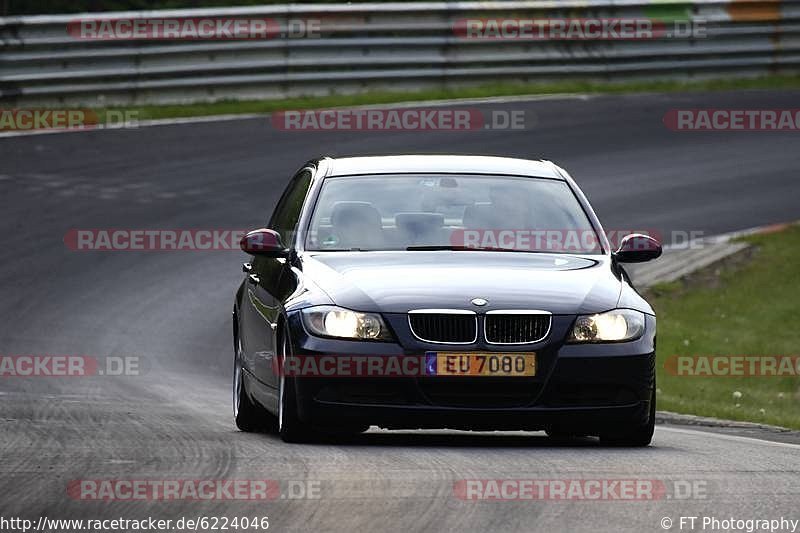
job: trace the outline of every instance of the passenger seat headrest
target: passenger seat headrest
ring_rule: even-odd
[[[369,202],[351,201],[341,201],[335,203],[332,210],[331,219],[331,223],[333,227],[358,224],[373,227],[381,227],[381,216],[377,209]]]

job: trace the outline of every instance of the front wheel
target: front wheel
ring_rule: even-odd
[[[299,419],[294,379],[285,377],[286,359],[291,356],[288,332],[285,328],[281,335],[279,356],[281,363],[280,368],[282,369],[279,380],[278,430],[279,435],[284,442],[291,443],[297,443],[308,442],[312,440],[313,434],[310,427]]]

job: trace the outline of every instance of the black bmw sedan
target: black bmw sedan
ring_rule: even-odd
[[[251,231],[242,240],[242,248],[251,255],[233,308],[234,370],[234,412],[237,426],[246,432],[274,426],[285,441],[296,442],[364,431],[370,427],[546,430],[550,436],[592,435],[611,445],[646,446],[654,432],[656,320],[652,308],[633,288],[622,264],[652,260],[661,254],[661,245],[648,235],[631,234],[612,245],[588,202],[569,174],[551,162],[494,157],[408,155],[311,160],[290,180],[266,228]]]

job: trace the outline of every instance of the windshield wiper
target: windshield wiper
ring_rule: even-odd
[[[442,250],[465,251],[500,251],[505,249],[497,248],[483,248],[471,246],[441,245],[414,245],[406,247],[406,251],[433,251]]]
[[[456,250],[460,251],[475,250],[481,250],[478,248],[461,246],[445,245],[414,245],[406,247],[406,251],[425,251],[448,250]]]
[[[519,250],[511,248],[491,247],[460,246],[448,245],[415,245],[406,247],[406,251],[437,251],[441,250],[458,251],[480,251],[503,252],[532,253],[537,253],[533,250]]]
[[[307,250],[313,252],[364,252],[373,251],[373,250],[358,248],[357,246],[352,248],[329,248],[321,249]]]

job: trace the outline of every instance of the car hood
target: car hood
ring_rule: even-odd
[[[306,252],[301,256],[303,276],[324,292],[337,305],[354,310],[402,313],[421,308],[470,309],[484,311],[496,309],[536,309],[558,314],[594,313],[614,308],[619,300],[622,283],[610,270],[610,257],[501,252],[455,251],[404,251],[400,252]],[[479,308],[470,303],[473,298],[482,298],[488,301],[487,305]]]

